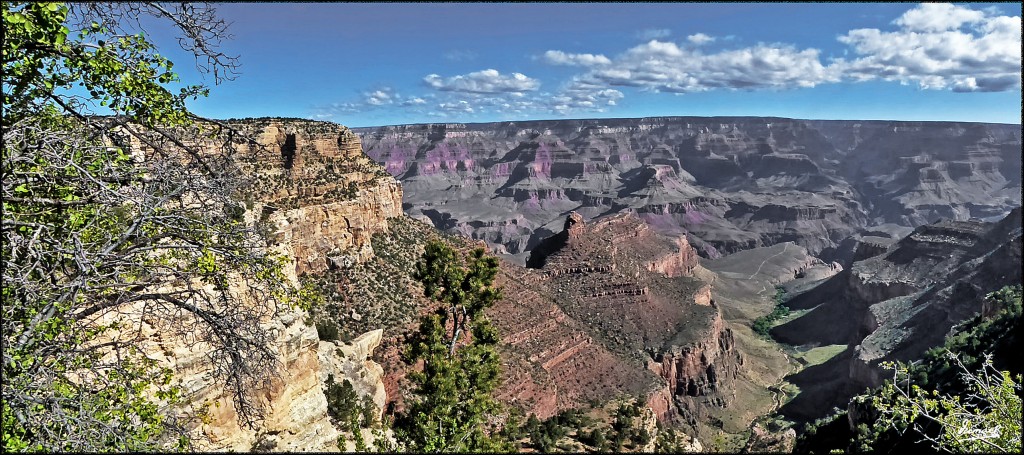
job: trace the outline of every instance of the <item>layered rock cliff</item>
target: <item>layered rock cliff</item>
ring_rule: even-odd
[[[646,396],[646,404],[660,420],[693,423],[706,416],[706,408],[727,406],[732,396],[731,387],[742,360],[734,345],[731,330],[725,327],[718,309],[712,302],[710,284],[692,277],[699,264],[696,253],[684,238],[660,235],[630,212],[588,223],[575,211],[566,217],[561,231],[540,243],[527,262],[537,270],[505,266],[502,280],[506,295],[516,295],[495,305],[492,312],[510,360],[503,389],[508,393],[505,399],[543,417],[593,400],[602,401],[621,394]]]
[[[257,136],[257,145],[241,152],[242,160],[259,179],[254,191],[253,211],[276,227],[275,242],[291,247],[297,274],[317,273],[339,265],[365,261],[373,255],[370,240],[373,233],[387,231],[389,219],[402,215],[402,189],[400,184],[362,153],[359,138],[346,127],[322,122],[255,120],[238,125],[243,132]]]
[[[667,381],[667,390],[672,398],[676,409],[687,423],[694,425],[699,421],[706,421],[708,407],[727,407],[736,396],[732,386],[744,361],[736,347],[732,330],[726,327],[717,308],[711,315],[707,325],[689,340],[679,339],[678,344],[672,343],[648,363],[647,367]]]
[[[391,218],[401,216],[402,185],[362,153],[359,138],[343,126],[321,122],[268,119],[254,119],[228,122],[238,132],[255,141],[233,141],[235,158],[254,183],[243,196],[246,208],[245,219],[250,223],[261,221],[271,226],[269,249],[287,258],[285,277],[296,286],[301,276],[321,273],[340,264],[358,263],[372,258],[371,235],[387,229]],[[386,401],[381,367],[368,358],[381,339],[380,331],[372,331],[348,343],[321,341],[307,311],[296,308],[277,308],[258,322],[272,335],[268,347],[276,356],[278,366],[269,385],[255,392],[266,413],[254,428],[240,425],[232,396],[213,375],[202,345],[168,336],[157,327],[148,326],[144,353],[172,368],[184,392],[186,406],[178,410],[183,417],[194,417],[200,450],[261,451],[337,451],[340,432],[329,418],[324,388],[328,374],[333,374],[336,381],[351,380],[358,395],[369,396],[380,410]],[[214,145],[198,144],[200,149]]]
[[[565,212],[576,211],[586,220],[631,208],[659,231],[686,235],[702,256],[711,258],[745,249],[790,241],[829,261],[838,260],[836,249],[848,236],[880,224],[912,228],[941,218],[960,220],[1001,216],[1021,203],[1020,125],[943,122],[819,121],[747,117],[661,117],[657,118],[534,121],[475,124],[436,124],[357,128],[367,154],[401,180],[408,190],[406,213],[429,221],[440,229],[485,240],[493,249],[521,261],[545,238],[560,231]]]

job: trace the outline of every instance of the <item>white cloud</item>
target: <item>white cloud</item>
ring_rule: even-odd
[[[543,58],[546,63],[557,65],[582,66],[592,66],[607,65],[611,63],[609,59],[603,55],[599,54],[571,54],[555,50],[548,50],[543,54]]]
[[[717,89],[785,89],[814,87],[818,84],[879,79],[917,85],[924,89],[944,89],[956,91],[1001,91],[1021,89],[1021,21],[1019,17],[1000,16],[991,9],[979,10],[945,4],[921,4],[911,9],[892,22],[900,30],[858,29],[837,37],[839,41],[850,46],[842,52],[846,57],[822,62],[820,50],[814,48],[800,49],[788,44],[759,44],[736,49],[708,52],[698,46],[716,39],[703,33],[687,36],[687,42],[698,45],[683,47],[674,42],[654,39],[631,48],[611,59],[610,64],[590,66],[590,70],[575,77],[577,82],[605,88],[632,87],[647,91],[681,93],[699,92]],[[569,54],[553,50],[544,54],[549,62],[569,61],[571,56],[593,54]]]
[[[563,91],[547,98],[547,109],[554,113],[564,115],[574,112],[605,112],[609,106],[615,106],[625,95],[620,91],[589,83],[579,79],[573,79]]]
[[[687,36],[687,40],[696,45],[700,45],[715,41],[716,38],[710,36],[703,33],[697,33],[692,35]]]
[[[1001,16],[997,9],[975,9],[943,4],[924,4],[913,7],[891,23],[892,32],[872,28],[851,30],[837,38],[847,46],[840,58],[823,62],[819,49],[800,49],[788,44],[764,44],[712,51],[700,45],[714,41],[739,46],[740,40],[732,36],[713,37],[699,32],[673,42],[656,38],[668,36],[668,30],[649,30],[651,38],[611,58],[599,53],[570,53],[552,49],[534,58],[549,64],[579,66],[582,70],[556,90],[540,92],[540,81],[520,73],[503,74],[493,68],[449,77],[431,74],[422,79],[432,89],[419,94],[402,96],[387,86],[361,92],[357,101],[314,108],[313,115],[319,118],[384,109],[431,115],[457,121],[486,115],[509,118],[524,118],[546,113],[562,115],[608,111],[620,103],[628,93],[622,86],[650,92],[689,93],[720,89],[739,90],[778,90],[813,87],[821,84],[847,81],[888,80],[927,89],[941,89],[961,92],[1020,90],[1021,22],[1018,16]],[[456,53],[449,53],[445,58],[462,58]]]
[[[651,40],[649,42],[632,48],[627,51],[627,57],[652,58],[670,58],[683,56],[684,52],[674,42],[664,42],[656,40]]]
[[[365,94],[365,102],[370,105],[379,106],[387,104],[391,104],[394,102],[392,94],[390,89],[385,89],[383,90],[378,90]]]
[[[472,105],[468,102],[464,100],[457,101],[446,103],[439,103],[437,107],[443,112],[454,113],[474,113],[475,111]]]
[[[718,88],[745,89],[812,87],[821,83],[837,81],[839,76],[835,70],[821,64],[818,49],[798,50],[788,45],[765,45],[706,54],[697,49],[685,49],[674,43],[653,40],[629,49],[605,68],[595,69],[580,76],[578,81],[596,86],[613,87],[617,86],[634,87],[650,91],[679,93],[700,92]]]
[[[430,74],[423,79],[428,86],[441,91],[483,94],[517,92],[536,90],[541,83],[537,80],[520,73],[513,73],[509,75],[503,75],[493,69],[482,70],[464,75],[459,75],[447,78],[443,78],[436,74]]]
[[[986,13],[946,3],[924,3],[908,11],[899,18],[892,22],[909,31],[934,32],[959,29],[964,23],[975,23],[984,19]]]
[[[671,35],[671,31],[668,29],[646,29],[636,33],[638,38],[644,41],[648,41],[654,39],[659,39],[666,38]]]
[[[855,80],[881,79],[905,84],[916,83],[921,89],[951,89],[955,91],[1002,91],[1020,89],[1021,47],[1021,22],[1019,17],[995,16],[989,11],[981,11],[945,4],[923,4],[907,12],[894,22],[901,29],[891,32],[874,29],[855,29],[839,37],[839,41],[849,45],[858,57],[849,62],[839,62],[845,74]]]
[[[362,113],[382,109],[392,108],[396,106],[405,106],[411,109],[427,103],[425,99],[418,97],[405,98],[390,87],[384,87],[360,92],[358,100],[347,102],[337,102],[325,105],[311,107],[311,115],[317,118],[329,119],[344,115]]]
[[[418,97],[414,97],[409,99],[408,99],[401,104],[404,106],[409,106],[424,105],[427,103],[425,99]]]

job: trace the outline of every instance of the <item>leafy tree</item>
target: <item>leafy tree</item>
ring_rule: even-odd
[[[410,373],[410,377],[415,387],[413,400],[406,412],[396,417],[394,428],[398,442],[407,450],[423,452],[510,451],[513,445],[503,438],[494,423],[501,408],[491,395],[497,385],[500,361],[496,348],[499,334],[482,312],[500,297],[500,291],[492,287],[498,268],[497,258],[484,255],[483,249],[478,248],[470,253],[465,264],[455,250],[443,243],[435,241],[428,244],[417,268],[416,278],[423,283],[426,296],[439,300],[442,304],[435,313],[422,318],[418,332],[413,338],[407,353],[410,362],[422,361],[423,371]]]
[[[947,338],[943,346],[929,350],[921,361],[908,364],[886,364],[894,373],[894,377],[877,389],[867,391],[851,400],[851,408],[856,409],[857,426],[850,431],[847,411],[835,410],[831,416],[807,425],[797,441],[796,451],[818,453],[842,449],[853,452],[907,452],[929,450],[983,452],[1007,449],[1020,450],[1021,341],[1021,286],[1008,286],[987,295],[985,305],[990,310],[959,325],[957,333]]]
[[[894,378],[880,389],[872,399],[872,404],[880,413],[877,425],[889,426],[901,432],[911,427],[938,450],[953,452],[972,452],[1019,453],[1021,449],[1021,375],[1013,375],[1008,371],[999,371],[994,368],[990,358],[986,359],[981,369],[975,372],[970,371],[951,353],[951,358],[961,370],[961,374],[968,387],[969,393],[966,398],[924,389],[910,381],[908,368],[890,363],[888,367],[894,370]],[[937,437],[924,429],[920,421],[937,423],[939,429]]]
[[[593,447],[600,452],[604,452],[608,450],[608,443],[604,434],[603,430],[599,428],[594,428],[589,434],[589,436],[586,441],[582,441]]]
[[[172,65],[145,36],[141,18],[152,17],[177,29],[180,47],[195,55],[198,69],[213,73],[216,81],[231,77],[236,61],[216,50],[227,29],[209,5],[148,3],[2,3],[3,39],[2,261],[3,449],[53,451],[152,450],[169,446],[190,447],[187,424],[166,408],[186,399],[172,380],[172,372],[144,355],[142,348],[147,330],[180,341],[205,354],[210,376],[231,396],[241,423],[253,427],[264,415],[256,393],[269,383],[278,362],[268,346],[273,336],[260,325],[283,305],[310,297],[295,291],[282,272],[283,260],[266,252],[266,241],[245,218],[238,196],[250,186],[230,153],[248,141],[188,112],[185,101],[208,93],[204,86],[187,86],[173,94],[167,87],[179,82]]]

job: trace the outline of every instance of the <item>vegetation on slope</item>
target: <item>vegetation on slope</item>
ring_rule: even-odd
[[[1019,354],[1022,347],[1021,324],[1021,286],[1003,288],[986,296],[988,303],[999,310],[989,318],[979,315],[963,324],[955,335],[948,337],[943,347],[929,350],[921,362],[914,364],[891,364],[895,377],[879,388],[854,398],[848,411],[837,411],[830,416],[806,425],[796,447],[797,452],[824,453],[834,450],[891,452],[896,451],[1021,452],[1021,362]],[[847,422],[850,412],[855,412],[853,432]]]
[[[639,450],[648,444],[654,436],[640,424],[643,406],[641,401],[633,399],[619,399],[609,404],[611,409],[596,409],[588,411],[584,409],[567,409],[542,421],[532,414],[519,429],[517,441],[521,448],[528,448],[544,453],[560,451],[573,452],[591,451],[602,452],[622,452],[628,450]]]
[[[373,234],[371,240],[374,256],[367,261],[313,275],[307,274],[301,279],[324,295],[325,303],[311,310],[312,322],[317,326],[321,339],[349,341],[359,335],[371,330],[382,329],[389,334],[400,334],[417,321],[419,312],[429,304],[429,300],[422,296],[422,284],[414,277],[416,264],[430,241],[443,241],[457,248],[468,248],[466,240],[443,235],[431,226],[407,217],[390,219],[388,231]]]
[[[422,363],[422,370],[411,373],[410,378],[414,388],[411,402],[405,411],[397,415],[393,426],[398,446],[387,448],[421,452],[509,451],[512,447],[494,423],[502,408],[492,395],[499,381],[500,360],[496,349],[498,334],[482,311],[501,297],[500,291],[492,286],[498,271],[497,258],[485,255],[482,248],[473,249],[464,260],[456,250],[442,242],[435,241],[427,244],[421,260],[417,265],[415,276],[424,286],[424,294],[442,304],[434,313],[421,317],[419,329],[409,344],[406,354],[409,363]]]
[[[776,292],[773,298],[775,305],[772,312],[769,314],[755,319],[752,326],[754,331],[763,337],[770,338],[769,332],[775,322],[789,315],[791,310],[785,304],[785,299],[786,292],[784,287],[780,286],[776,286]]]

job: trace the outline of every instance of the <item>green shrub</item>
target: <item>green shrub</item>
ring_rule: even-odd
[[[318,334],[318,338],[322,341],[335,341],[339,339],[339,330],[336,323],[329,321],[320,321],[315,324],[316,329]]]
[[[776,286],[776,292],[773,298],[775,305],[772,312],[770,314],[757,318],[753,323],[752,327],[755,332],[764,337],[770,337],[769,333],[775,322],[789,315],[790,310],[785,304],[785,300],[786,290],[781,286]]]

